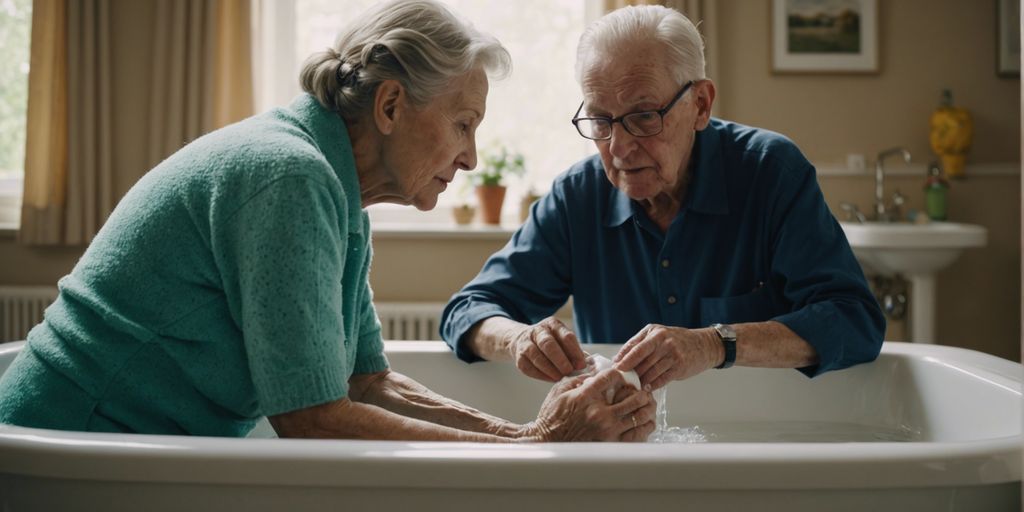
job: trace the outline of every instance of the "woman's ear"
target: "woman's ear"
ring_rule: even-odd
[[[373,109],[373,117],[379,131],[383,134],[387,135],[393,132],[396,123],[400,115],[404,97],[404,90],[401,84],[395,80],[384,80],[378,87],[375,95]]]
[[[710,79],[706,79],[695,84],[696,88],[695,93],[698,111],[694,129],[700,131],[706,128],[710,122],[712,108],[716,95],[716,89],[714,84]]]

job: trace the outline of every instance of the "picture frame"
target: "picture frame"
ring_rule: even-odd
[[[772,0],[772,72],[779,73],[874,73],[879,72],[878,0]]]
[[[1018,0],[997,0],[997,74],[1002,77],[1020,77],[1021,56],[1020,51],[1021,47],[1020,40],[1020,4]]]

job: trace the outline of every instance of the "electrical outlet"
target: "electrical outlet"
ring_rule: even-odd
[[[864,174],[866,171],[866,158],[864,154],[848,154],[846,158],[846,164],[848,171],[858,174]]]

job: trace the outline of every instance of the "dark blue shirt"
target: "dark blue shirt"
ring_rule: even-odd
[[[775,133],[715,119],[696,137],[691,178],[682,207],[664,234],[637,204],[609,183],[598,155],[579,162],[555,180],[549,193],[532,207],[531,216],[502,250],[490,257],[478,275],[451,299],[442,316],[441,335],[464,361],[480,360],[464,344],[462,338],[475,323],[495,315],[531,324],[551,315],[572,296],[576,334],[583,343],[623,343],[649,323],[700,329],[714,323],[779,321],[804,339],[817,351],[819,363],[800,370],[809,376],[874,360],[880,351],[886,322],[842,231],[826,205],[811,164],[790,140]]]

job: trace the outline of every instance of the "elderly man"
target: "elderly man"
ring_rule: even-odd
[[[873,360],[879,353],[886,323],[842,232],[829,210],[816,181],[814,168],[789,139],[771,132],[711,118],[717,88],[705,77],[702,40],[694,25],[680,13],[660,6],[639,6],[616,10],[592,24],[580,38],[576,71],[584,99],[573,121],[581,136],[595,141],[599,155],[581,161],[555,180],[550,193],[534,206],[531,217],[504,248],[488,260],[477,277],[452,298],[443,314],[441,333],[462,360],[513,360],[523,374],[553,381],[584,366],[579,340],[590,343],[626,343],[616,357],[619,370],[636,370],[645,386],[656,388],[710,369],[736,365],[798,369],[809,376]],[[576,334],[551,316],[572,295]]]

